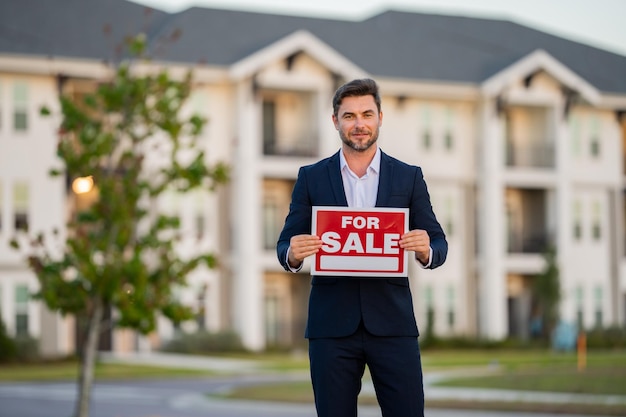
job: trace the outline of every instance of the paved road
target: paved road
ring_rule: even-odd
[[[156,353],[121,356],[100,355],[100,360],[158,366],[199,369],[223,372],[223,376],[200,379],[177,379],[146,381],[96,382],[92,396],[91,417],[316,417],[313,404],[294,404],[225,400],[205,395],[223,392],[238,386],[289,380],[308,380],[308,373],[268,375],[259,370],[256,361],[201,357]],[[0,383],[0,417],[68,417],[72,415],[76,397],[76,387],[75,380],[61,383]],[[556,402],[626,403],[626,398],[615,396],[585,396],[570,394],[554,394],[493,390],[474,390],[436,387],[432,384],[438,379],[450,376],[443,373],[425,373],[425,398],[440,399],[450,398],[465,399],[494,399],[514,401],[526,400]],[[566,417],[561,414],[495,412],[433,409],[426,412],[426,417]],[[359,417],[380,417],[379,407],[368,406],[359,409]],[[373,387],[365,380],[362,395],[373,395]],[[477,372],[493,372],[491,369],[470,369],[466,371],[475,376]],[[464,370],[454,370],[455,374],[462,374]]]
[[[254,383],[285,380],[285,375],[275,376],[239,376],[204,379],[176,379],[152,381],[130,381],[99,383],[95,384],[92,401],[91,417],[315,417],[313,404],[292,404],[223,400],[207,397],[205,393],[217,393],[238,386]],[[76,395],[76,386],[73,381],[62,383],[0,383],[0,417],[71,417]],[[554,414],[541,414],[452,410],[427,410],[426,417],[558,417]],[[380,417],[379,408],[370,406],[359,409],[359,417]],[[303,375],[298,375],[294,379],[301,379]]]

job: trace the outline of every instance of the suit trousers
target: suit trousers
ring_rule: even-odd
[[[361,390],[363,376],[366,364],[369,369],[383,417],[424,417],[424,405],[423,380],[420,352],[417,337],[383,337],[371,335],[361,322],[356,332],[349,336],[337,338],[309,338],[309,352],[312,383],[318,417],[356,417],[358,396]]]

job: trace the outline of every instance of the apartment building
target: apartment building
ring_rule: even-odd
[[[373,77],[380,83],[384,118],[379,144],[387,153],[423,168],[435,211],[450,241],[447,264],[433,272],[410,264],[416,319],[423,330],[430,315],[436,334],[478,336],[494,339],[529,336],[533,302],[530,289],[534,278],[546,267],[543,255],[550,246],[556,247],[562,292],[561,319],[587,328],[626,324],[625,170],[626,110],[626,57],[540,32],[508,21],[388,11],[358,22],[201,8],[169,14],[122,0],[92,3],[76,0],[45,2],[9,0],[0,6],[0,315],[11,335],[28,334],[39,338],[45,354],[72,353],[78,338],[74,319],[53,314],[29,296],[38,284],[21,255],[7,246],[11,237],[59,229],[63,235],[67,217],[90,196],[75,193],[68,182],[48,177],[48,169],[55,165],[56,119],[38,117],[41,104],[56,106],[59,94],[82,95],[109,71],[103,60],[115,59],[115,45],[125,36],[144,31],[151,42],[154,66],[165,66],[174,73],[192,68],[196,84],[188,108],[210,120],[201,139],[211,160],[228,162],[232,170],[231,182],[214,194],[170,195],[162,201],[163,208],[180,214],[185,235],[181,250],[208,249],[217,252],[221,262],[216,270],[196,271],[180,297],[195,308],[199,317],[185,329],[236,330],[249,349],[302,345],[309,287],[308,262],[300,274],[285,273],[276,260],[275,243],[283,223],[298,168],[337,151],[341,145],[331,121],[331,98],[338,84],[356,77]],[[142,338],[130,331],[113,330],[103,337],[101,349],[120,351],[155,349],[176,334],[172,325],[163,320],[154,335]],[[174,32],[176,40],[163,43]]]

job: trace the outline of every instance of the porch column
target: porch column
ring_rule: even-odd
[[[556,206],[554,224],[550,229],[555,231],[554,242],[556,249],[556,260],[559,271],[559,281],[561,292],[561,298],[559,308],[561,319],[572,324],[576,324],[577,318],[577,307],[575,297],[570,296],[575,293],[576,284],[571,277],[570,266],[572,257],[571,252],[572,233],[573,223],[572,216],[573,206],[571,178],[571,144],[568,117],[564,115],[563,108],[564,102],[555,107],[553,113],[555,132],[555,157],[557,178],[556,191]]]
[[[237,136],[235,146],[232,171],[233,211],[232,221],[233,239],[233,250],[231,258],[231,266],[233,273],[233,290],[231,302],[235,330],[240,336],[245,347],[252,350],[259,350],[264,347],[263,312],[263,272],[260,266],[261,258],[261,227],[260,220],[261,216],[262,180],[259,174],[259,161],[262,150],[260,132],[260,115],[254,94],[251,79],[239,83],[236,93]]]
[[[481,336],[490,339],[500,339],[506,337],[508,324],[506,273],[505,269],[506,243],[504,185],[503,180],[505,131],[502,120],[497,113],[495,98],[486,98],[481,102],[479,140],[479,168],[477,208],[478,212],[478,314],[478,329]]]

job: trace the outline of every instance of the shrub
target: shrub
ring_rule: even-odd
[[[29,336],[18,336],[12,339],[7,333],[4,322],[0,319],[0,363],[21,362],[33,361],[39,359],[39,346],[37,340]]]
[[[626,348],[626,329],[616,326],[606,328],[594,329],[587,332],[587,347],[590,349],[609,349]]]
[[[161,351],[191,354],[198,354],[224,352],[237,352],[245,350],[238,335],[234,332],[230,331],[219,332],[213,333],[205,331],[201,331],[193,333],[183,333],[168,342],[161,347]]]
[[[442,337],[432,336],[428,338],[420,338],[420,348],[425,350],[450,349],[464,349],[469,350],[473,349],[482,350],[511,349],[548,348],[547,342],[541,340],[525,341],[520,339],[510,338],[498,340],[492,340],[469,336],[463,337]]]
[[[14,342],[17,349],[16,357],[19,362],[31,362],[40,359],[39,344],[38,340],[30,336],[19,336],[14,338]]]
[[[12,362],[17,359],[17,347],[14,340],[10,338],[6,331],[6,327],[0,317],[0,363]]]

